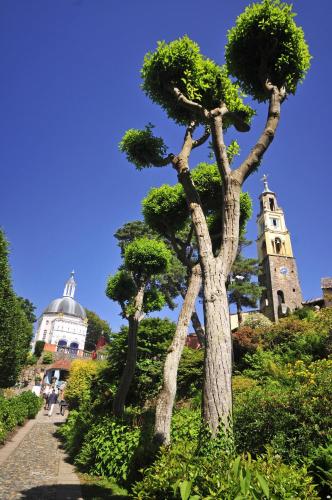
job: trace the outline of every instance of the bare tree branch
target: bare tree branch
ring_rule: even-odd
[[[206,120],[208,119],[209,115],[208,111],[202,106],[199,104],[192,101],[183,95],[179,89],[175,87],[174,86],[171,90],[180,105],[191,111],[205,121]]]
[[[264,129],[257,142],[247,157],[240,166],[233,172],[235,177],[237,177],[241,185],[251,173],[255,170],[272,141],[273,141],[280,118],[281,105],[286,96],[286,92],[284,88],[279,89],[270,82],[265,82],[266,89],[270,92],[270,96],[268,114]]]
[[[163,158],[162,158],[159,160],[154,162],[153,165],[157,167],[161,167],[166,166],[172,162],[175,156],[173,153],[170,153],[167,157]]]
[[[210,128],[206,126],[204,134],[198,139],[193,141],[192,149],[193,149],[200,146],[206,142],[210,135]]]

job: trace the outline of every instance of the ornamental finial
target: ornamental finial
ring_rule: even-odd
[[[268,186],[267,177],[267,176],[268,175],[264,174],[261,180],[264,182],[264,191],[262,192],[270,192],[270,190]]]

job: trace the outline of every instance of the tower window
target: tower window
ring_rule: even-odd
[[[285,303],[284,295],[283,291],[279,290],[277,292],[278,302],[279,306],[280,305]]]
[[[275,209],[274,199],[273,198],[269,198],[269,202],[270,210],[272,211],[276,210]]]
[[[275,238],[275,250],[277,254],[280,254],[281,252],[282,244],[280,238]]]
[[[270,222],[271,226],[275,229],[278,229],[280,226],[280,222],[278,218],[270,218]]]

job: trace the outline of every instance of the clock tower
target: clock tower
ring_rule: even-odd
[[[258,237],[257,241],[258,255],[258,259],[263,273],[259,277],[259,283],[266,288],[262,295],[260,303],[260,311],[272,321],[278,321],[279,318],[296,309],[302,307],[302,296],[298,276],[296,262],[292,250],[290,235],[285,223],[284,212],[278,205],[275,193],[269,189],[265,174],[263,178],[264,184],[264,190],[260,197],[260,212],[257,219],[258,229]]]

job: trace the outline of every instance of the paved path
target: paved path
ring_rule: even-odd
[[[80,483],[72,465],[66,462],[64,453],[60,447],[60,443],[54,434],[60,424],[64,422],[64,417],[58,415],[58,406],[56,404],[52,417],[48,417],[45,411],[41,410],[35,419],[30,421],[22,428],[16,434],[0,451],[0,500],[75,500],[82,499]]]

